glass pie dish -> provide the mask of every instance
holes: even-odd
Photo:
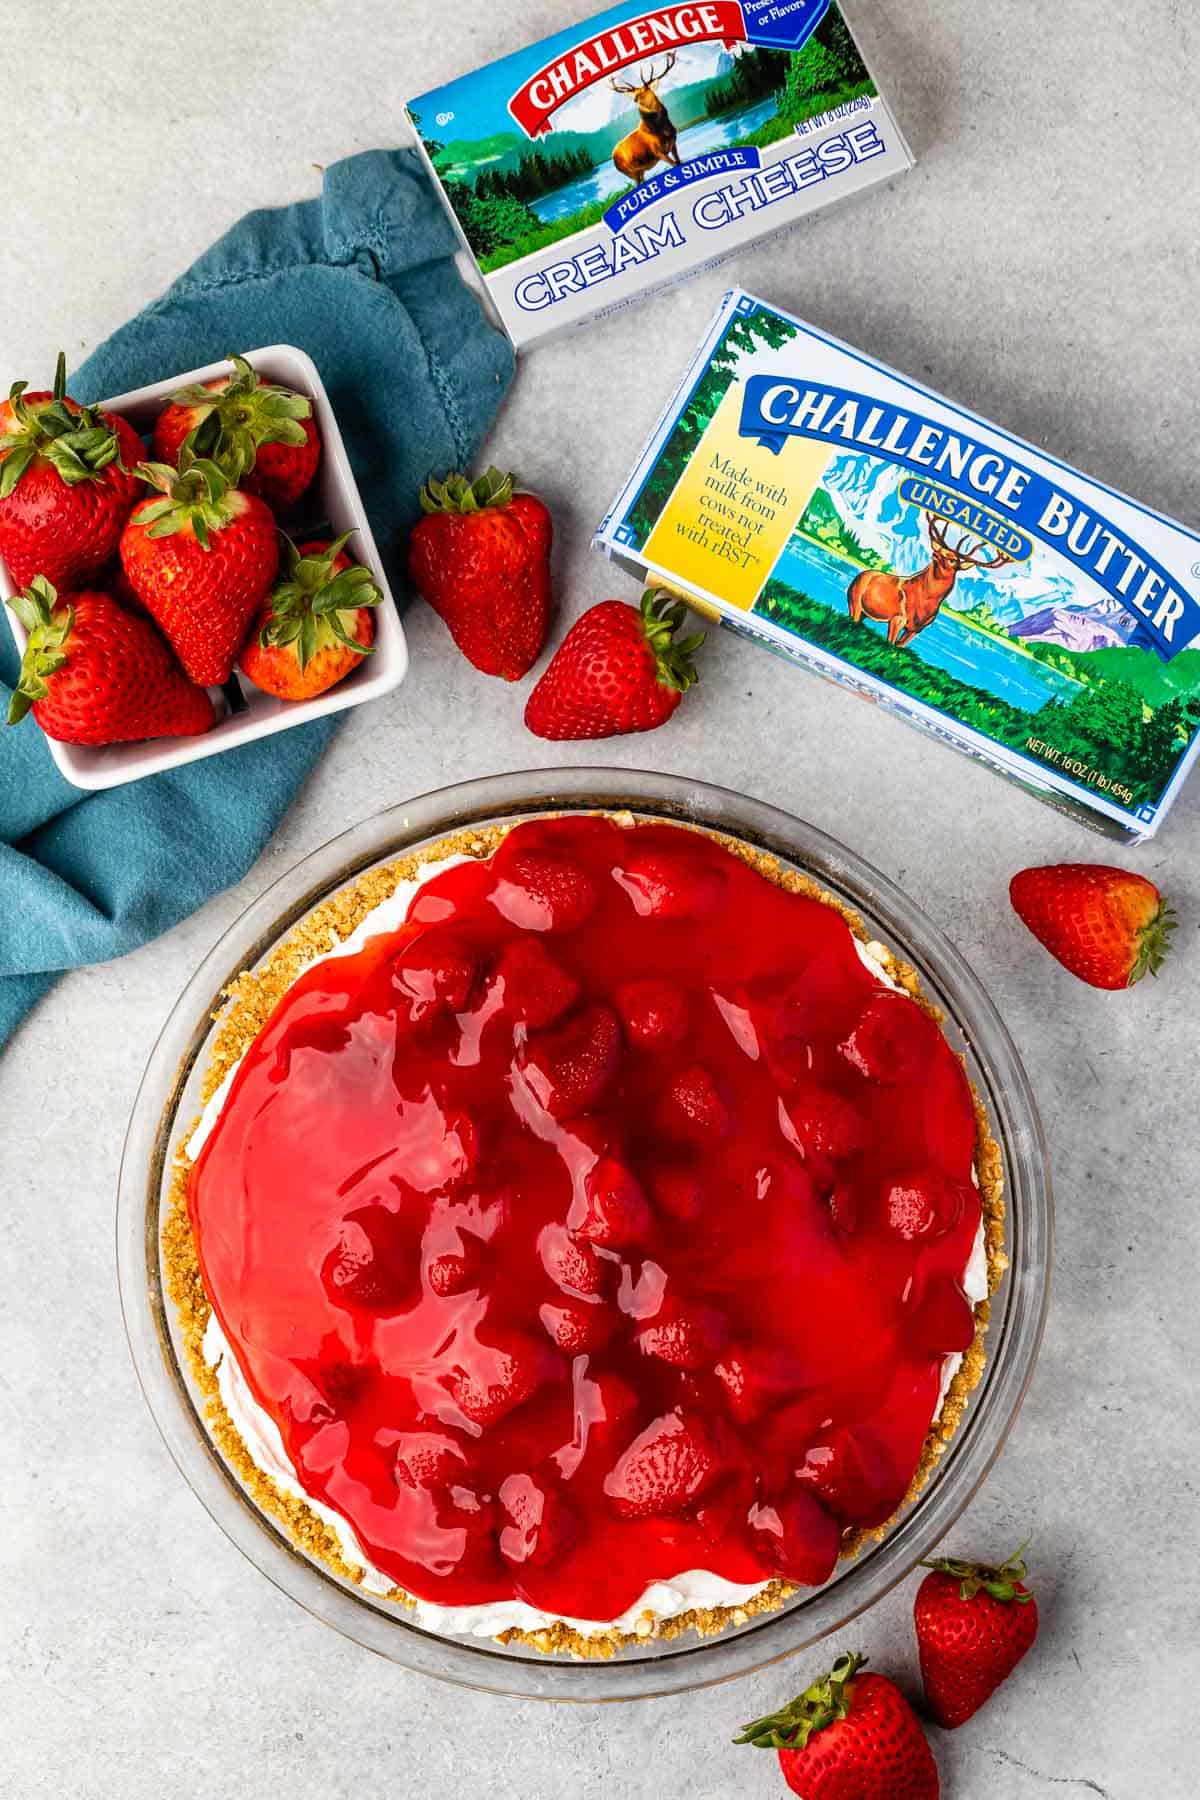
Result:
[[[168,1449],[203,1506],[259,1570],[315,1616],[400,1665],[447,1681],[513,1696],[590,1702],[667,1695],[733,1678],[812,1645],[875,1603],[929,1553],[965,1507],[1000,1453],[1032,1376],[1046,1313],[1052,1245],[1052,1206],[1044,1140],[1027,1076],[999,1016],[966,963],[912,901],[870,865],[818,830],[760,802],[681,777],[582,767],[498,776],[447,788],[393,808],[339,836],[286,873],[231,926],[190,980],[163,1029],[138,1092],[124,1148],[118,1205],[118,1264],[124,1322],[140,1384]],[[1004,1164],[1006,1272],[992,1297],[985,1372],[928,1483],[875,1540],[841,1563],[831,1580],[714,1637],[682,1636],[624,1644],[608,1661],[541,1654],[521,1645],[440,1635],[421,1627],[399,1606],[343,1579],[298,1548],[255,1502],[211,1435],[165,1284],[162,1239],[174,1154],[201,1110],[200,1090],[223,992],[240,974],[256,969],[305,914],[369,870],[471,826],[498,825],[547,813],[596,810],[709,827],[776,857],[858,912],[873,937],[915,968],[987,1111]]]

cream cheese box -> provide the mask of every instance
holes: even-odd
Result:
[[[518,349],[556,330],[626,305],[642,293],[695,272],[820,208],[908,169],[912,157],[835,0],[689,0],[648,9],[636,1],[618,5],[408,102],[409,121],[499,317]]]

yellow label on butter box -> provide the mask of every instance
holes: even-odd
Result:
[[[825,473],[831,455],[827,444],[789,436],[777,452],[738,433],[745,384],[735,380],[728,388],[668,500],[645,547],[646,559],[668,568],[684,584],[715,595],[738,610],[750,611]]]

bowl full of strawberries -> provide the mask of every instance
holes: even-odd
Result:
[[[113,786],[207,756],[379,696],[398,686],[408,669],[405,639],[331,406],[313,361],[297,347],[275,344],[83,408],[67,394],[62,357],[52,389],[33,393],[17,382],[0,406],[0,592],[22,662],[8,722],[45,733],[55,762],[68,781],[87,790]]]

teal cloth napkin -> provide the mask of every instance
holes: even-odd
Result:
[[[99,400],[245,350],[280,341],[298,345],[312,355],[331,397],[382,556],[396,578],[403,533],[413,518],[419,486],[429,471],[471,464],[513,372],[512,353],[455,270],[456,235],[414,152],[373,150],[328,167],[320,199],[248,214],[161,296],[102,345],[71,378],[68,390],[82,402]],[[59,776],[34,721],[0,732],[0,1046],[61,971],[122,955],[167,929],[249,870],[338,725],[330,718],[112,790],[86,795]],[[7,628],[0,624],[0,717],[17,664]]]

